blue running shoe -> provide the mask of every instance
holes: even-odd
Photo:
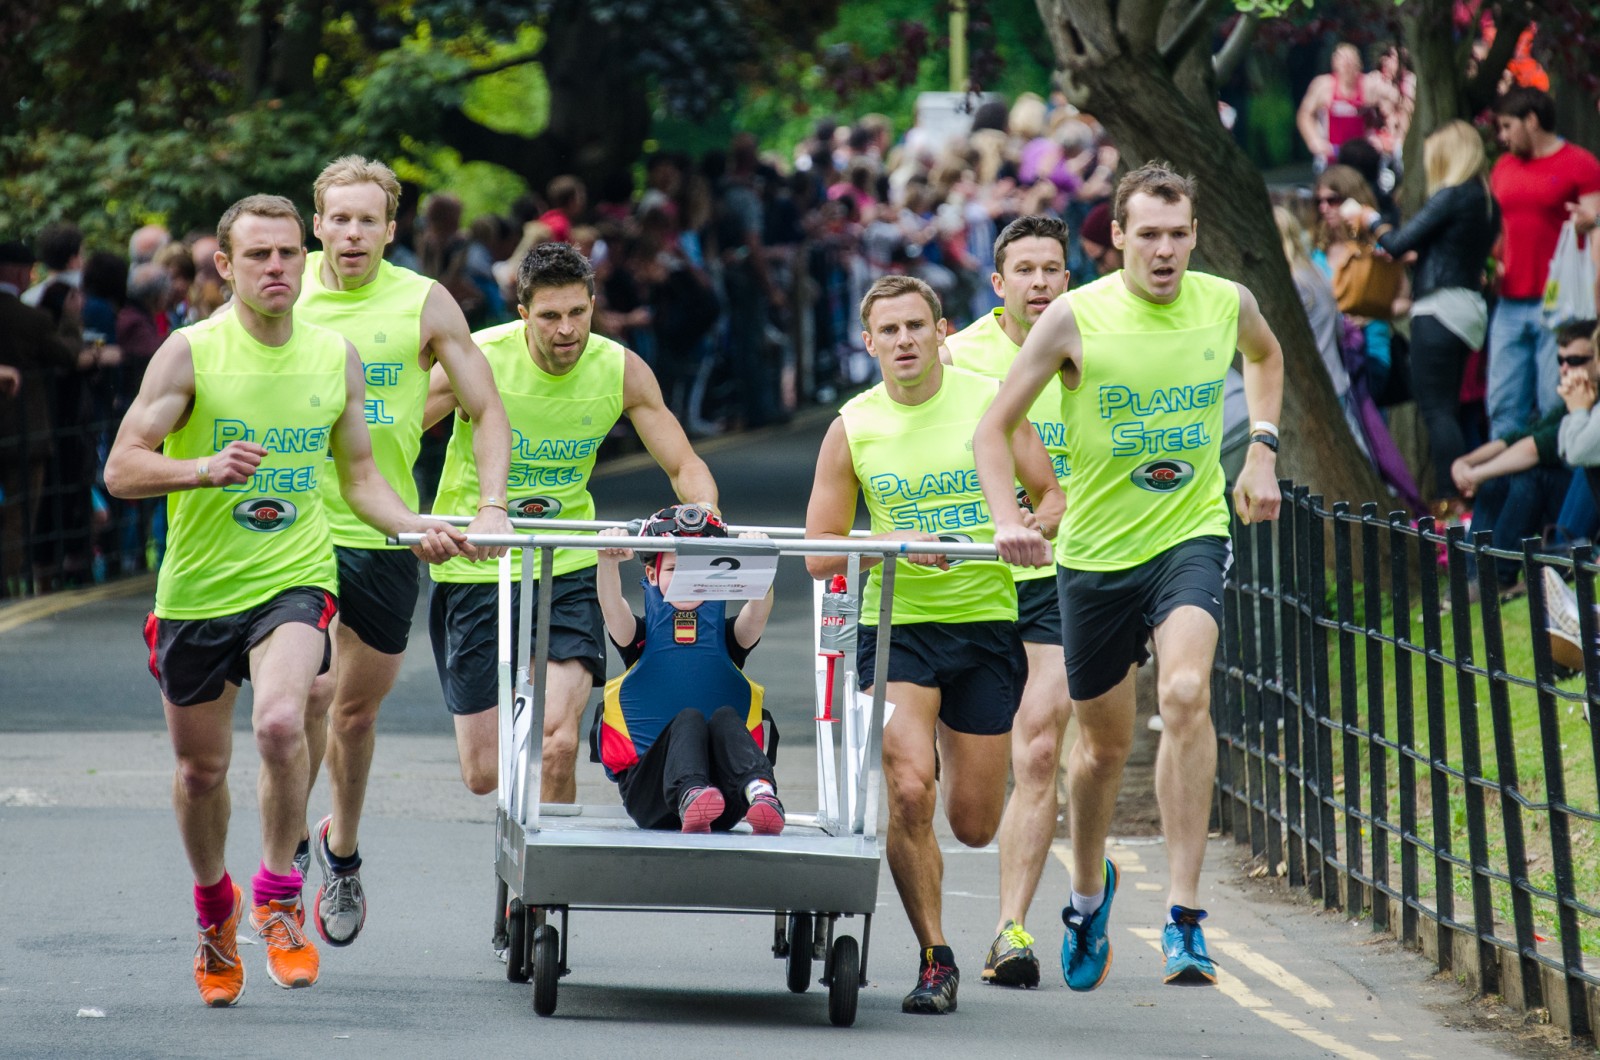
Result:
[[[1075,991],[1090,991],[1101,985],[1109,972],[1112,950],[1107,931],[1110,912],[1119,877],[1118,867],[1108,857],[1105,861],[1105,889],[1102,904],[1093,914],[1086,916],[1080,913],[1070,904],[1063,909],[1062,917],[1067,929],[1063,939],[1061,961],[1064,978],[1069,988]]]
[[[1165,955],[1164,982],[1168,984],[1212,985],[1217,982],[1215,966],[1208,954],[1204,936],[1200,923],[1207,915],[1206,911],[1173,905],[1171,912],[1176,921],[1167,922],[1163,934],[1163,947]]]

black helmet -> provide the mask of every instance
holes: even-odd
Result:
[[[727,538],[726,526],[711,508],[700,504],[690,503],[673,505],[660,510],[638,524],[637,536],[714,537]],[[647,563],[662,553],[641,550],[637,553],[640,560]]]
[[[694,503],[673,505],[662,509],[643,520],[637,536],[727,537],[726,526],[708,506]]]

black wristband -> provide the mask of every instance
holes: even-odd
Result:
[[[1276,454],[1279,450],[1279,439],[1274,435],[1268,432],[1255,432],[1250,435],[1249,442],[1263,444]]]

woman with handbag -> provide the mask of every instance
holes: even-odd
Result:
[[[1397,498],[1410,510],[1421,513],[1423,506],[1414,481],[1366,385],[1359,338],[1347,350],[1344,338],[1354,328],[1341,313],[1329,280],[1311,260],[1303,227],[1287,208],[1278,204],[1273,210],[1283,250],[1320,354],[1355,441]]]
[[[1464,367],[1470,352],[1483,346],[1487,328],[1487,308],[1482,294],[1485,264],[1500,228],[1498,211],[1488,187],[1486,154],[1480,134],[1467,122],[1454,119],[1433,132],[1424,141],[1424,169],[1428,197],[1423,208],[1398,229],[1380,229],[1377,240],[1380,249],[1396,260],[1414,255],[1410,353],[1413,391],[1428,433],[1437,498],[1459,506],[1449,468],[1467,449],[1461,428],[1459,398]],[[1364,208],[1360,220],[1372,225],[1377,212]]]
[[[1318,219],[1314,233],[1313,260],[1332,283],[1341,311],[1360,332],[1365,346],[1365,368],[1369,392],[1384,405],[1393,402],[1381,400],[1390,388],[1392,330],[1388,322],[1404,307],[1404,270],[1378,257],[1371,231],[1360,223],[1361,212],[1351,217],[1345,203],[1354,202],[1363,211],[1376,211],[1376,202],[1372,189],[1360,172],[1349,166],[1332,165],[1318,177],[1314,190]]]

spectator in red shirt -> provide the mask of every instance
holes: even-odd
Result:
[[[537,219],[550,229],[555,241],[571,243],[572,224],[582,215],[586,207],[586,193],[584,185],[578,177],[564,174],[553,179],[547,189],[547,199],[552,207]]]
[[[1571,215],[1581,235],[1594,229],[1596,211],[1600,209],[1600,163],[1594,155],[1560,138],[1555,131],[1555,103],[1549,93],[1519,86],[1502,96],[1496,108],[1499,137],[1506,150],[1493,167],[1490,187],[1502,213],[1502,239],[1499,265],[1500,297],[1489,331],[1488,404],[1491,437],[1500,437],[1525,428],[1537,415],[1561,406],[1555,339],[1543,316],[1542,300],[1550,262],[1563,224]]]

